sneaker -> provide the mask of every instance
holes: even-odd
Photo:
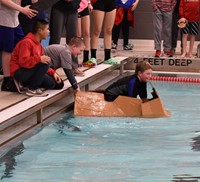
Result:
[[[155,57],[160,57],[161,55],[161,50],[156,50],[154,58]]]
[[[117,45],[114,43],[112,43],[112,45],[111,49],[117,49]]]
[[[168,51],[170,52],[166,52],[165,51],[164,56],[169,57],[173,57],[173,56],[172,52]]]
[[[174,56],[176,53],[176,48],[172,48],[171,51],[171,52]]]
[[[81,76],[81,77],[85,76],[85,73],[77,68],[73,70],[75,76]]]
[[[134,45],[130,43],[127,45],[133,49],[134,47]]]
[[[92,59],[87,60],[89,61],[83,62],[83,66],[86,67],[93,67],[97,66],[97,62],[95,58],[90,58]]]
[[[109,64],[116,65],[120,65],[118,64],[122,63],[114,58],[110,58],[110,59],[104,61],[104,64]]]
[[[18,91],[12,78],[10,78],[10,80],[5,82],[5,80],[3,80],[1,87],[1,91],[7,91],[14,92],[18,92]]]
[[[125,47],[124,45],[124,50],[132,50],[133,49],[130,45],[126,45]]]
[[[26,92],[27,88],[22,85],[21,83],[14,79],[13,80],[14,82],[18,92],[21,93],[21,94]]]
[[[26,90],[25,94],[28,96],[42,97],[48,96],[49,95],[43,92],[45,91],[43,91],[39,88],[35,90],[29,89]]]

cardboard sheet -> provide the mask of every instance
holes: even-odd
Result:
[[[144,103],[139,99],[127,97],[125,96],[120,96],[112,102],[108,102],[104,100],[104,95],[100,93],[90,92],[78,92],[76,96],[74,110],[74,115],[77,116],[88,116],[109,117],[136,117],[151,118],[166,117],[170,116],[170,113],[166,110],[165,109],[160,99],[161,98],[157,98],[148,102]]]

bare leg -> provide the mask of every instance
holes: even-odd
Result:
[[[92,13],[92,23],[93,27],[92,25],[91,40],[91,49],[97,49],[98,45],[98,41],[99,37],[101,31],[104,18],[105,12],[97,10],[93,10]]]
[[[87,16],[83,16],[81,19],[81,25],[82,35],[84,42],[85,46],[85,50],[90,50],[90,17],[88,14]]]
[[[4,77],[10,77],[10,63],[11,53],[3,51],[2,52],[2,63],[3,73]]]
[[[190,44],[188,56],[191,58],[193,58],[193,53],[192,55],[193,49],[193,48],[195,40],[195,35],[190,35]]]
[[[77,35],[78,37],[82,37],[81,24],[81,18],[78,18],[78,24],[77,31]]]
[[[114,23],[116,13],[116,9],[113,10],[109,12],[106,12],[104,20],[104,49],[111,49],[112,35],[112,31]]]
[[[186,50],[187,44],[187,40],[188,34],[183,34],[182,37],[182,53],[180,57],[183,58],[185,58],[187,53]]]

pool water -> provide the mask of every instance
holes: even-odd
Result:
[[[158,182],[172,181],[176,175],[188,175],[192,178],[196,177],[197,182],[200,175],[200,109],[199,85],[161,82],[153,82],[153,83],[163,102],[167,110],[171,111],[172,115],[168,118],[149,119],[135,118],[113,118],[81,117],[73,117],[72,113],[60,115],[57,120],[48,126],[42,129],[35,135],[26,140],[0,159],[0,176],[2,181],[9,182],[62,182],[91,181],[95,182],[102,181],[111,182],[109,181],[122,182],[126,181],[143,182]]]

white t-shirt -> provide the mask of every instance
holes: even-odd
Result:
[[[2,26],[14,28],[18,26],[19,24],[18,16],[19,12],[13,9],[12,9],[1,3],[1,0],[0,2],[0,25]],[[15,3],[19,5],[21,4],[21,0],[11,0]]]

